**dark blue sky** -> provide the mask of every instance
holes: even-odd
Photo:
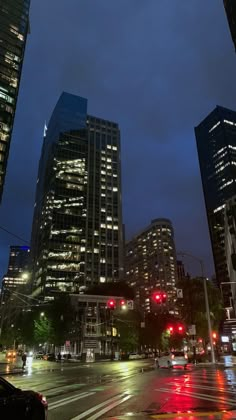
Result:
[[[223,6],[223,0],[121,0],[117,1],[105,0],[32,0],[31,11],[31,33],[28,39],[21,86],[4,194],[0,214],[0,224],[27,240],[30,238],[37,170],[41,147],[44,122],[48,120],[55,103],[63,90],[88,98],[88,110],[90,114],[117,121],[120,126],[122,139],[123,209],[127,239],[158,217],[169,217],[174,223],[177,250],[187,251],[205,259],[208,275],[214,273],[193,129],[217,104],[236,109],[236,59]],[[18,242],[0,231],[0,279],[7,267],[9,246]],[[198,274],[198,267],[186,260],[186,267],[194,273]]]

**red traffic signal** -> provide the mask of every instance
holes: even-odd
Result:
[[[159,293],[155,293],[153,296],[154,299],[157,303],[161,302],[161,294]]]
[[[171,334],[172,334],[174,329],[173,330],[173,326],[169,326],[168,329],[168,330],[170,333]]]
[[[123,309],[123,310],[127,309],[127,305],[126,300],[122,299],[121,298],[120,305],[121,309]]]
[[[157,292],[153,293],[153,297],[152,295],[154,301],[159,304],[159,303],[162,304],[160,303],[165,303],[167,298],[167,294],[164,292]]]
[[[163,293],[162,296],[162,302],[165,303],[167,298],[167,294],[165,293]]]
[[[184,327],[181,325],[178,326],[178,331],[179,333],[183,333],[184,331]]]
[[[112,309],[114,309],[116,305],[115,304],[115,300],[113,299],[109,299],[107,302],[107,308]]]

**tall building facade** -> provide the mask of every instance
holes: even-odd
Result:
[[[171,221],[167,219],[154,219],[151,224],[132,239],[126,243],[125,262],[126,276],[126,280],[130,286],[134,288],[135,292],[135,296],[140,306],[144,312],[149,312],[153,310],[152,299],[153,292],[162,291],[167,293],[169,303],[173,302],[176,296],[176,283],[177,279],[176,256],[174,237],[174,233]]]
[[[30,248],[27,246],[10,246],[10,250],[8,268],[7,272],[3,278],[2,285],[3,294],[4,296],[4,291],[8,290],[13,291],[17,289],[21,286],[25,285],[28,280],[29,276],[28,272],[30,263]]]
[[[55,293],[66,292],[76,292],[93,284],[118,281],[122,267],[123,252],[121,198],[120,134],[118,124],[95,117],[87,115],[87,99],[64,92],[59,99],[51,117],[44,139],[39,167],[32,235],[33,290],[35,295],[40,295],[47,299],[53,299]]]
[[[30,0],[1,0],[0,3],[0,202],[1,202],[6,171],[13,126],[20,81],[24,56],[25,47],[29,26],[29,16]]]
[[[231,34],[235,49],[236,51],[236,4],[235,0],[224,0],[224,5],[226,13]]]
[[[228,318],[230,318],[232,314],[231,315],[230,310],[231,306],[234,310],[233,317],[236,313],[236,195],[226,202],[225,209],[225,250],[227,266],[232,295],[232,302],[230,306],[227,311]],[[226,286],[222,285],[222,288]]]
[[[219,106],[217,106],[195,129],[195,133],[204,195],[214,260],[218,287],[224,282],[229,281],[225,248],[225,219],[224,215],[226,202],[236,194],[236,112]],[[229,306],[229,290],[224,289],[225,297],[225,306]]]

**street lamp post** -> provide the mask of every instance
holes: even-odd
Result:
[[[204,271],[204,265],[203,260],[199,259],[199,258],[185,252],[179,252],[178,254],[183,256],[187,256],[193,259],[194,259],[200,264],[201,268],[201,275],[203,280],[204,290],[205,302],[206,310],[206,314],[208,325],[208,331],[211,349],[211,360],[212,364],[215,364],[216,360],[215,359],[215,354],[213,340],[211,322],[210,316],[209,303],[207,289],[206,279]]]

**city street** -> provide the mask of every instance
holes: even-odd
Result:
[[[206,418],[213,417],[217,410],[231,410],[236,409],[236,371],[235,366],[228,366],[221,365],[214,367],[210,365],[196,366],[189,365],[187,371],[182,368],[166,369],[153,369],[153,361],[149,360],[118,362],[105,362],[78,366],[72,364],[54,368],[50,371],[38,370],[27,372],[22,375],[10,375],[5,377],[16,386],[25,389],[33,389],[43,393],[47,397],[49,405],[49,420],[77,420],[84,419],[91,420],[107,418],[111,419],[122,418],[161,418],[161,413],[186,412],[190,411],[203,412]],[[181,418],[174,416],[170,414],[170,418]]]

